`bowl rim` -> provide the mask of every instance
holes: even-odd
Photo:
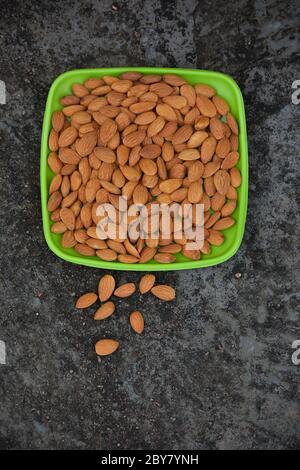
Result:
[[[44,236],[49,249],[60,258],[71,263],[102,269],[114,270],[143,271],[167,271],[184,270],[211,267],[225,262],[235,255],[239,248],[243,239],[247,214],[248,198],[248,155],[247,134],[245,110],[243,97],[240,88],[236,82],[232,77],[225,73],[202,69],[173,68],[157,67],[125,67],[115,67],[72,69],[61,74],[53,81],[49,90],[46,102],[43,121],[40,156],[40,179],[42,220]],[[240,135],[242,136],[244,149],[243,156],[241,160],[241,173],[243,178],[243,182],[239,199],[240,209],[240,213],[236,222],[238,226],[236,238],[228,250],[224,253],[217,255],[212,258],[201,259],[197,261],[193,260],[184,261],[167,264],[154,264],[150,263],[138,264],[127,264],[116,261],[113,262],[105,261],[91,257],[82,257],[66,253],[63,248],[57,247],[54,242],[50,228],[50,220],[49,213],[47,209],[47,202],[48,196],[46,174],[47,168],[48,146],[48,137],[50,129],[53,97],[56,89],[66,78],[73,77],[78,80],[78,73],[83,74],[98,74],[96,73],[119,74],[127,71],[137,71],[142,73],[175,74],[190,73],[188,74],[201,77],[208,74],[220,78],[231,86],[235,92],[239,114],[238,120]]]

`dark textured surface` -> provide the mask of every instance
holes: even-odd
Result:
[[[117,2],[117,11],[112,10],[112,1],[0,1],[0,77],[7,85],[7,105],[0,105],[1,277],[0,340],[6,341],[7,365],[0,365],[0,448],[195,449],[300,448],[299,378],[300,367],[292,364],[292,341],[300,339],[299,316],[299,229],[299,136],[298,131],[300,106],[291,104],[292,82],[300,78],[297,28],[297,1],[291,1],[141,1]],[[169,282],[177,288],[177,302],[167,305],[148,297],[121,302],[116,315],[100,325],[92,321],[91,312],[79,313],[73,309],[75,295],[96,287],[101,271],[69,264],[58,259],[48,249],[43,238],[39,197],[39,152],[43,111],[49,86],[57,75],[69,69],[119,65],[152,65],[206,68],[230,73],[241,87],[245,99],[249,139],[250,171],[249,213],[244,241],[238,254],[224,265],[202,270],[158,274],[159,281]],[[118,353],[99,362],[93,352],[94,341],[105,335],[120,338],[122,344]],[[143,337],[134,337],[128,325],[128,312],[142,301],[147,329]],[[119,282],[139,279],[137,274],[121,273],[116,275]],[[237,272],[243,273],[239,280],[233,275]]]

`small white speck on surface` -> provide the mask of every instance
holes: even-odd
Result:
[[[236,274],[235,272],[235,277],[236,279],[240,279],[242,277],[242,273],[238,272]]]

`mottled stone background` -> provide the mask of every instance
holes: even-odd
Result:
[[[299,106],[292,104],[292,82],[300,78],[297,0],[185,1],[133,0],[121,2],[88,0],[74,1],[0,1],[0,79],[6,82],[8,104],[0,106],[1,276],[0,339],[6,343],[7,364],[0,367],[0,448],[151,449],[187,449],[300,448],[300,412],[299,387],[300,367],[292,364],[292,342],[300,338],[299,317],[299,147]],[[73,309],[75,295],[95,288],[102,271],[69,264],[55,257],[46,246],[42,232],[39,185],[39,154],[43,113],[47,93],[53,79],[62,72],[75,68],[115,66],[153,65],[213,69],[231,74],[241,87],[246,104],[250,165],[249,211],[244,241],[237,255],[223,265],[208,269],[157,274],[158,279],[176,286],[178,299],[173,305],[166,305],[150,297],[121,301],[114,317],[100,325],[92,321],[92,311],[79,313]],[[122,344],[118,353],[99,362],[93,351],[94,342],[105,334],[119,338]],[[142,337],[133,336],[128,324],[128,312],[140,302],[145,315],[146,331]],[[138,275],[124,272],[117,274],[118,281],[138,280]]]

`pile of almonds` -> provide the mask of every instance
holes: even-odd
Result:
[[[64,96],[61,100],[62,110],[52,114],[52,129],[49,136],[49,149],[48,164],[54,175],[49,190],[48,209],[51,213],[52,232],[62,234],[62,248],[73,248],[81,255],[96,256],[105,261],[117,260],[123,263],[146,263],[153,258],[159,263],[173,263],[179,253],[192,260],[199,260],[202,254],[210,254],[211,246],[220,246],[224,240],[223,230],[233,225],[235,221],[231,216],[237,205],[237,189],[241,183],[241,175],[236,165],[239,159],[238,146],[238,126],[226,101],[216,94],[216,90],[205,84],[190,85],[181,77],[173,74],[159,75],[143,75],[138,72],[125,72],[118,77],[108,76],[87,79],[83,84],[76,83],[72,87],[72,95]],[[119,196],[126,196],[129,204],[144,204],[150,210],[154,204],[188,203],[204,205],[204,243],[200,250],[188,250],[186,244],[190,241],[172,230],[167,240],[157,226],[157,237],[140,237],[136,239],[121,238],[101,240],[97,237],[96,226],[100,219],[96,214],[99,204],[110,203],[119,211]],[[191,226],[195,226],[195,215],[192,209],[189,215]]]
[[[135,283],[126,283],[116,288],[116,282],[112,275],[106,274],[100,280],[98,286],[98,294],[91,292],[84,294],[78,298],[75,307],[79,309],[87,308],[93,305],[99,298],[101,305],[96,311],[94,315],[94,320],[103,320],[111,316],[115,310],[115,304],[109,300],[112,295],[119,298],[125,298],[134,294],[136,290]],[[167,301],[171,301],[175,299],[175,290],[171,287],[167,285],[155,285],[156,277],[152,274],[146,274],[141,279],[139,283],[139,290],[142,295],[150,292],[155,296],[161,300]],[[117,350],[119,346],[119,342],[114,339],[106,338],[98,341],[95,346],[96,355],[105,356],[110,354]],[[129,319],[131,327],[136,333],[141,334],[144,330],[144,318],[140,311],[133,311],[130,315]]]

